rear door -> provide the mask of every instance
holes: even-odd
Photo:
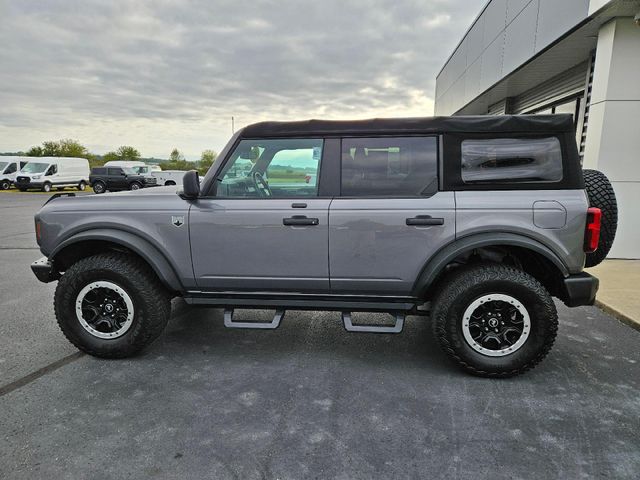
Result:
[[[126,181],[126,177],[121,167],[109,167],[107,170],[108,185],[107,189],[127,189]]]
[[[432,255],[455,238],[455,202],[453,192],[438,192],[438,137],[392,137],[342,138],[341,195],[331,203],[329,218],[329,256],[331,289],[332,293],[410,295],[415,282],[423,267]]]
[[[323,140],[318,138],[300,139],[285,139],[242,140],[231,154],[217,176],[219,180],[215,192],[206,192],[212,196],[199,198],[190,209],[189,223],[194,273],[198,286],[204,290],[270,292],[283,291],[325,293],[329,291],[328,257],[328,209],[332,198],[319,196],[318,184],[306,182],[306,176],[312,174],[317,176],[323,152]]]

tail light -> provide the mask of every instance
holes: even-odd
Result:
[[[601,218],[602,214],[600,209],[592,207],[587,210],[587,220],[585,232],[584,249],[585,253],[592,253],[597,250],[600,236],[601,224]]]
[[[41,234],[42,234],[41,230],[42,228],[40,220],[36,220],[35,223],[35,228],[36,240],[38,244],[39,245],[40,245],[41,239]]]

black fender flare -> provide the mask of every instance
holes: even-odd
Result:
[[[498,246],[515,246],[528,249],[543,256],[551,262],[565,278],[569,276],[569,270],[562,260],[551,249],[535,239],[519,234],[500,232],[488,233],[475,234],[460,238],[441,248],[424,266],[413,287],[412,294],[417,297],[421,297],[447,265],[457,257],[462,254],[481,247]]]
[[[98,240],[118,244],[133,251],[145,260],[158,276],[160,280],[169,290],[179,292],[185,290],[175,270],[164,255],[153,245],[148,241],[133,233],[116,229],[92,229],[79,232],[69,237],[55,247],[49,256],[49,260],[55,263],[55,256],[68,246],[85,241]]]

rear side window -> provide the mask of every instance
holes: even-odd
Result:
[[[540,183],[547,182],[560,182],[563,177],[562,150],[559,140],[553,136],[546,138],[519,138],[469,139],[462,141],[461,150],[461,175],[463,183],[470,184],[512,182]]]
[[[93,174],[96,175],[105,175],[107,169],[105,168],[94,168],[92,171]]]
[[[438,156],[437,141],[436,137],[380,137],[376,138],[346,138],[342,140],[341,195],[346,196],[412,196],[431,195],[437,191],[437,160]]]
[[[108,168],[108,175],[112,176],[114,175],[118,175],[122,174],[122,169],[120,168]]]

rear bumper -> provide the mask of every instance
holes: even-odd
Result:
[[[48,283],[56,280],[60,278],[60,274],[54,270],[52,265],[46,257],[43,257],[36,261],[31,264],[31,268],[36,277],[43,283]]]
[[[563,280],[564,298],[562,299],[568,307],[574,307],[594,304],[599,285],[599,280],[585,272],[582,273],[571,275]]]

